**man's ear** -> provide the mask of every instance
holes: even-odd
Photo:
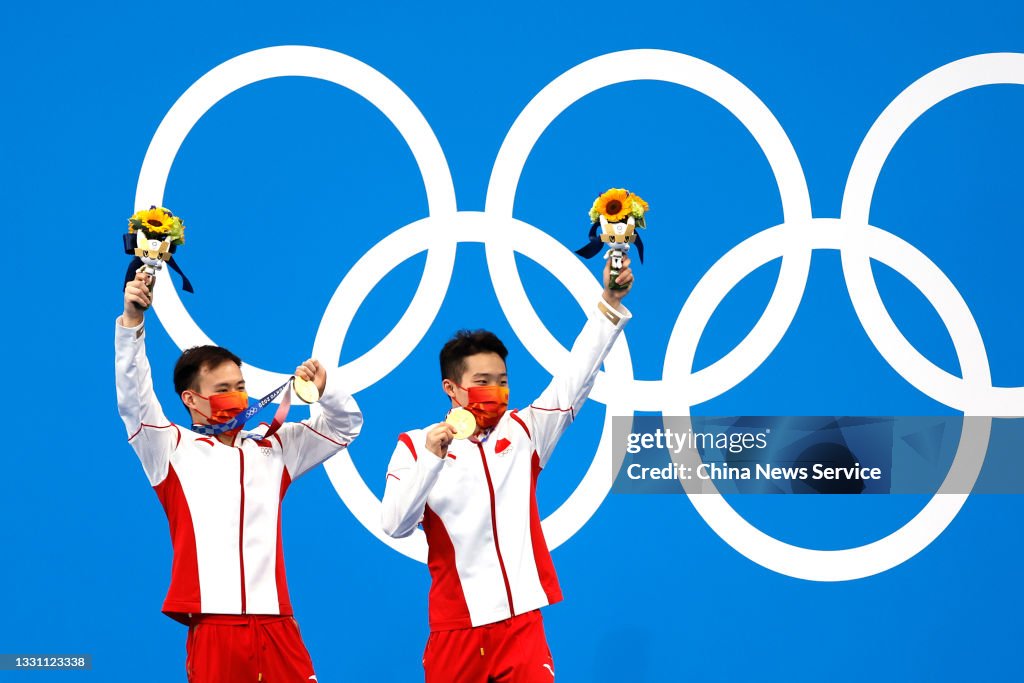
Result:
[[[454,400],[455,396],[455,386],[453,381],[449,379],[443,379],[442,384],[442,388],[445,393],[449,398]]]
[[[180,397],[182,402],[187,408],[192,409],[194,408],[196,404],[194,392],[191,390],[186,390],[181,393]]]

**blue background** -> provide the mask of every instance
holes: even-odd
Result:
[[[837,217],[847,172],[865,132],[888,103],[911,82],[949,61],[983,52],[1024,51],[1024,9],[1019,2],[691,3],[342,4],[14,3],[0,7],[0,50],[5,67],[0,162],[7,424],[0,494],[1,651],[92,653],[93,672],[48,674],[60,679],[183,681],[185,629],[158,613],[171,564],[165,517],[128,445],[114,405],[111,340],[126,260],[119,245],[146,146],[170,105],[201,75],[236,54],[277,44],[308,44],[344,52],[380,70],[412,98],[438,136],[453,174],[460,210],[482,210],[491,164],[512,121],[536,93],[556,76],[588,58],[623,48],[654,47],[691,54],[723,68],[755,92],[779,119],[802,160],[816,217]],[[936,542],[901,566],[867,579],[829,585],[774,574],[733,551],[707,527],[684,496],[610,496],[580,533],[553,553],[567,600],[544,613],[560,681],[995,679],[1012,676],[1019,642],[1020,497],[975,495]],[[344,273],[372,242],[427,214],[424,187],[410,152],[388,120],[358,95],[332,84],[287,77],[249,86],[216,105],[189,134],[171,170],[164,203],[185,217],[190,232],[180,260],[197,288],[185,303],[205,332],[255,365],[286,371],[309,355],[320,314]],[[580,100],[553,123],[531,154],[518,189],[515,214],[573,248],[583,242],[590,201],[607,186],[629,186],[649,200],[648,263],[638,267],[628,334],[637,377],[658,379],[672,322],[696,282],[733,244],[781,221],[781,203],[768,164],[750,134],[715,101],[677,86],[646,82],[613,86]],[[995,85],[957,96],[926,113],[899,142],[880,176],[871,222],[910,241],[938,264],[963,294],[982,330],[997,385],[1024,385],[1018,314],[1024,88]],[[342,504],[321,468],[294,486],[283,510],[292,600],[321,681],[417,681],[426,635],[427,571],[372,538]],[[889,369],[855,318],[835,252],[816,252],[804,300],[791,328],[770,358],[739,386],[694,410],[713,415],[901,415],[949,413]],[[497,305],[479,244],[463,244],[446,304],[427,335],[400,368],[357,396],[368,421],[352,457],[379,496],[397,432],[436,421],[446,408],[436,373],[436,351],[458,327],[489,327],[509,343],[513,404],[527,403],[549,379],[518,341]],[[887,535],[911,518],[927,500],[913,496],[834,498],[749,496],[732,501],[746,518],[776,538],[817,548],[847,548]],[[948,335],[922,296],[898,272],[874,265],[885,303],[910,341],[951,373],[959,369]],[[749,276],[718,309],[700,344],[698,368],[721,358],[753,327],[779,272],[775,261]],[[420,253],[381,282],[359,312],[340,359],[356,358],[389,331],[413,293],[425,258]],[[538,492],[543,515],[571,494],[591,459],[605,407],[591,402],[556,451]],[[544,322],[568,346],[584,316],[555,277],[519,256],[521,276]],[[172,420],[185,420],[169,380],[177,351],[154,316],[148,341],[160,398]],[[346,255],[311,247],[321,240],[345,240],[357,229],[363,246]],[[225,251],[226,240],[244,244],[244,254]]]

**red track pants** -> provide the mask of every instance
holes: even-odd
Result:
[[[190,683],[305,683],[316,678],[309,654],[302,641],[296,621],[290,616],[268,615],[194,615],[190,620],[187,644],[186,672]]]
[[[473,628],[430,632],[423,660],[427,683],[551,683],[554,679],[554,664],[546,641],[540,610],[534,610],[506,620]]]

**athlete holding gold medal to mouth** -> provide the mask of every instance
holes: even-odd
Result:
[[[409,536],[421,524],[426,535],[431,583],[428,602],[430,632],[423,658],[426,683],[550,683],[554,678],[554,665],[543,629],[540,608],[563,599],[541,526],[535,494],[537,480],[559,439],[591,391],[601,365],[631,314],[621,303],[635,281],[627,254],[634,226],[642,226],[647,204],[625,190],[610,190],[595,201],[590,218],[611,236],[603,241],[616,253],[605,262],[602,297],[594,304],[565,364],[535,401],[521,410],[508,410],[509,393],[505,346],[493,333],[483,330],[458,332],[440,351],[441,387],[451,404],[444,422],[400,434],[387,471],[382,517],[383,531],[395,538]]]
[[[288,594],[281,536],[281,502],[292,482],[348,445],[360,432],[363,418],[355,401],[318,361],[309,358],[296,368],[294,377],[250,407],[240,359],[222,346],[198,346],[184,351],[174,367],[175,391],[191,417],[191,428],[168,421],[154,391],[145,342],[144,314],[152,303],[155,278],[174,241],[183,242],[184,225],[165,208],[153,207],[132,217],[125,243],[139,260],[130,265],[124,289],[124,311],[115,324],[115,353],[118,408],[131,444],[168,518],[174,554],[163,613],[188,625],[186,671],[190,683],[309,681],[316,678],[311,659],[299,633]],[[318,402],[321,410],[303,422],[285,422],[292,391],[305,403]],[[281,395],[280,406],[269,426],[245,432],[245,422]]]

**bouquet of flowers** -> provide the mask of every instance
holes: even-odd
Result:
[[[609,285],[613,290],[623,288],[614,281],[623,267],[623,258],[634,242],[642,265],[644,252],[642,240],[635,227],[646,228],[645,216],[650,207],[645,200],[625,189],[613,188],[597,196],[589,212],[591,224],[588,243],[575,252],[581,256],[591,258],[599,252],[603,244],[609,245],[604,257],[611,260],[611,281]]]
[[[192,285],[175,261],[173,256],[178,246],[184,244],[184,235],[185,225],[180,218],[164,207],[152,206],[148,209],[136,212],[128,220],[128,232],[123,237],[124,249],[125,253],[134,257],[129,265],[125,278],[125,284],[135,277],[135,273],[142,269],[154,276],[162,269],[164,262],[182,277],[182,287],[185,291],[193,292]]]
[[[163,207],[152,206],[148,209],[136,212],[129,219],[129,235],[141,230],[148,239],[164,240],[167,236],[171,238],[171,244],[178,246],[184,244],[184,232],[185,226],[180,217],[176,216],[169,210]]]
[[[648,203],[638,196],[624,189],[612,188],[598,196],[590,209],[589,216],[591,223],[595,225],[599,224],[600,217],[604,216],[607,222],[614,224],[632,217],[637,227],[646,228],[645,215],[649,208]]]

